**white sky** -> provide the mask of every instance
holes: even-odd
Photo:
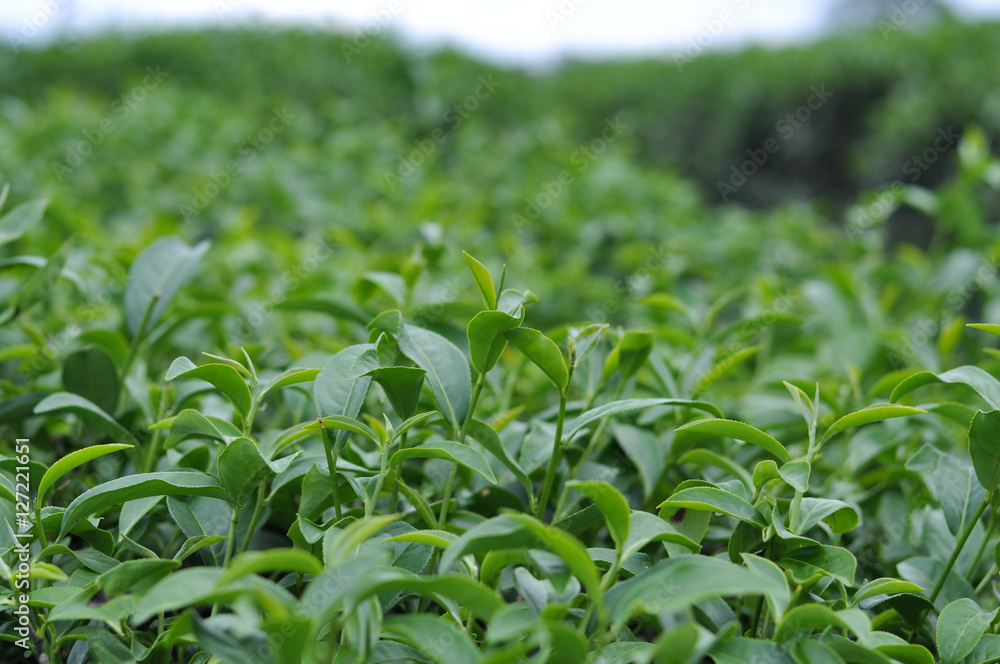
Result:
[[[103,26],[163,28],[168,26],[260,20],[270,23],[292,22],[315,26],[339,26],[350,35],[362,29],[396,35],[408,43],[421,46],[435,46],[445,42],[496,62],[541,65],[568,54],[589,57],[671,54],[689,47],[698,37],[707,48],[726,48],[752,43],[779,45],[814,38],[828,27],[834,0],[706,0],[682,2],[677,0],[348,0],[326,2],[303,0],[0,0],[0,37],[5,43],[40,44],[60,34],[75,33]],[[968,17],[1000,17],[1000,3],[995,0],[953,0],[949,4]],[[919,0],[896,0],[897,7],[923,5]]]

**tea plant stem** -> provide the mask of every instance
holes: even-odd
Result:
[[[475,387],[465,419],[457,436],[457,442],[463,445],[474,416],[474,413],[480,397],[485,381],[485,373],[480,373]],[[453,464],[450,471],[445,487],[441,509],[438,519],[439,524],[443,527],[445,525],[451,498],[458,472],[458,464]]]
[[[228,569],[235,547],[235,542],[237,535],[237,530],[240,512],[239,506],[234,505],[232,509],[232,514],[224,560],[223,567]]]
[[[240,512],[240,507],[237,505],[232,505],[232,514],[224,558],[223,568],[228,570],[235,546],[235,542],[237,535],[237,530]],[[217,601],[213,606],[211,613],[213,616],[218,612],[219,604]]]
[[[973,529],[992,499],[992,491],[988,491],[982,500],[963,531],[957,540],[954,550],[945,565],[929,597],[929,601],[933,605],[941,592],[945,583]],[[907,640],[911,643],[920,630],[920,626],[928,613],[926,609],[921,614]]]
[[[390,483],[391,487],[390,506],[390,511],[395,512],[398,500],[399,486],[396,478],[399,476],[400,470],[398,466],[391,471],[391,479]],[[406,448],[407,437],[409,432],[405,431],[400,438],[399,449],[401,450]]]
[[[975,592],[978,593],[982,591],[993,577],[997,575],[1000,571],[1000,567],[994,563],[988,572],[979,583],[975,588]]]
[[[320,428],[328,463],[328,467],[332,486],[335,514],[338,520],[342,518],[342,513],[338,489],[336,465],[337,457],[337,450],[321,418],[317,418],[320,424]]]
[[[550,458],[536,510],[536,518],[543,521],[546,507],[557,470],[561,460],[562,450],[562,437],[567,401],[567,395],[564,389],[560,395],[559,410],[558,414],[552,454]]]
[[[977,508],[966,527],[957,541],[951,556],[947,562],[929,598],[930,602],[933,604],[940,593],[950,572],[954,566],[960,554],[974,527],[982,515],[989,504],[992,497],[992,492],[987,492],[980,504]]]
[[[158,429],[154,431],[145,465],[145,472],[149,473],[154,471],[162,450],[163,441],[162,436],[162,430]],[[160,400],[157,411],[157,420],[163,419],[167,408],[167,391],[165,387],[160,391]]]
[[[240,549],[241,554],[247,550],[252,537],[262,513],[264,504],[264,495],[266,492],[266,481],[262,481],[257,489],[255,506],[245,538],[242,543]]]
[[[368,518],[373,514],[378,498],[382,491],[387,473],[388,451],[388,444],[381,454],[381,463],[380,470],[375,489],[371,500],[365,506],[365,517]],[[390,506],[390,512],[392,511]]]
[[[610,420],[610,416],[606,416],[600,420],[597,427],[576,464],[570,470],[569,475],[569,479],[575,479],[577,475],[585,463],[598,447]],[[554,519],[558,519],[565,505],[569,492],[569,487],[564,483],[557,501],[554,513]],[[621,381],[618,386],[612,400],[615,401],[620,399],[625,385],[625,381]],[[589,410],[592,406],[592,398],[588,403],[585,410]]]
[[[978,566],[988,544],[991,539],[997,525],[997,519],[995,513],[991,518],[985,535],[970,565],[966,574],[966,578],[971,578]]]

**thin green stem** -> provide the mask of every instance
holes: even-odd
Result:
[[[381,463],[380,472],[376,484],[375,490],[372,498],[365,506],[365,517],[368,518],[373,514],[378,498],[383,488],[387,472],[388,452],[388,444],[381,454]],[[390,506],[390,511],[393,509]]]
[[[153,433],[147,457],[145,461],[145,472],[149,473],[154,471],[160,455],[162,451],[163,440],[162,435],[162,430],[158,429]],[[167,398],[167,387],[163,386],[160,393],[160,398],[156,415],[157,420],[162,420],[168,407]]]
[[[985,535],[971,563],[965,576],[970,579],[973,575],[984,553],[997,525],[997,514],[991,514],[991,518]]]
[[[233,508],[226,549],[224,559],[223,567],[228,569],[235,547],[235,542],[237,535],[237,530],[240,512],[240,507],[234,505]]]
[[[596,429],[587,444],[578,461],[570,470],[568,478],[575,479],[585,463],[595,451],[599,450],[604,433],[611,418],[607,416],[600,420]],[[569,487],[564,483],[561,489],[554,513],[554,519],[559,520],[569,493]],[[620,400],[626,381],[621,380],[613,396],[612,401]],[[588,402],[585,410],[592,408],[595,395]]]
[[[941,592],[947,579],[972,531],[992,499],[992,491],[988,491],[982,500],[963,531],[957,540],[953,552],[945,565],[928,599],[932,606]],[[910,633],[908,640],[911,644],[918,633],[928,610],[923,610]]]
[[[256,492],[256,500],[254,509],[248,529],[240,548],[240,552],[244,552],[247,550],[262,513],[265,500],[264,496],[266,492],[266,480],[260,483]]]
[[[979,593],[986,587],[990,580],[994,578],[1000,571],[1000,567],[994,563],[988,572],[975,587],[975,593]]]
[[[320,425],[321,434],[327,459],[336,516],[338,520],[342,518],[342,512],[338,488],[336,464],[337,458],[337,451],[336,446],[332,440],[328,430],[323,423],[321,418],[317,418]]]
[[[538,503],[536,507],[536,518],[543,521],[545,511],[556,473],[562,457],[562,438],[567,402],[567,394],[565,388],[560,395],[559,409],[552,453],[549,462]]]
[[[400,470],[397,464],[391,472],[391,482],[390,480],[391,492],[389,510],[391,512],[395,512],[398,500],[399,486],[396,480],[399,475]],[[401,450],[406,448],[407,437],[409,432],[405,431],[400,438],[399,449]]]
[[[992,492],[987,492],[971,518],[969,522],[957,541],[951,556],[946,563],[944,568],[929,597],[929,601],[933,604],[942,590],[948,575],[954,566],[966,542],[971,534],[974,527],[982,515],[989,504],[992,497]]]
[[[485,373],[480,373],[476,383],[465,419],[458,433],[457,440],[460,444],[464,444],[465,439],[474,416],[474,413],[480,397],[485,381]],[[438,520],[439,524],[444,527],[448,513],[450,502],[458,472],[458,465],[453,463],[446,484]]]
[[[224,569],[228,569],[230,564],[235,546],[235,541],[237,537],[237,533],[240,511],[240,507],[236,505],[232,505],[232,514],[223,565]],[[211,615],[215,615],[219,608],[219,602],[214,602]]]

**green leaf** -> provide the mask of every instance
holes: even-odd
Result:
[[[993,409],[1000,409],[1000,381],[978,367],[966,365],[938,374],[928,371],[923,371],[912,374],[897,385],[890,396],[890,401],[894,403],[906,394],[922,386],[934,383],[963,384],[975,390],[986,402]]]
[[[603,323],[594,323],[585,327],[574,336],[570,337],[571,360],[574,367],[581,365],[584,360],[589,356],[596,347],[608,325]]]
[[[441,570],[447,570],[463,555],[507,549],[534,548],[551,552],[563,559],[574,575],[594,598],[600,598],[599,580],[596,569],[585,547],[570,534],[558,528],[546,525],[527,515],[519,514],[494,517],[473,526],[457,538],[445,552],[441,562]]]
[[[421,444],[417,446],[401,449],[392,454],[389,463],[390,467],[394,467],[404,460],[414,458],[434,458],[452,461],[466,467],[480,475],[495,485],[496,479],[485,457],[478,451],[466,445],[451,441],[433,441]]]
[[[310,368],[290,368],[266,382],[261,389],[257,399],[263,399],[270,391],[290,385],[313,381],[319,373],[320,369]]]
[[[501,311],[489,310],[481,312],[471,319],[467,328],[467,334],[473,367],[481,374],[487,373],[495,366],[507,344],[506,331],[517,328],[523,320],[525,312],[522,306],[517,317],[511,315]]]
[[[48,202],[46,199],[34,199],[25,202],[12,209],[0,218],[0,247],[17,240],[40,221]]]
[[[256,443],[249,438],[241,437],[228,444],[218,457],[217,464],[220,483],[231,496],[231,501],[240,506],[244,505],[261,482],[274,476],[275,472],[262,456]]]
[[[489,270],[480,262],[463,250],[463,255],[470,268],[477,286],[486,308],[490,310],[496,309],[497,302],[496,297],[496,288]]]
[[[839,419],[827,429],[818,445],[822,446],[827,440],[847,429],[882,420],[924,413],[924,410],[905,406],[885,405],[875,405],[844,416]]]
[[[102,409],[90,401],[80,396],[66,392],[59,392],[47,396],[34,407],[34,414],[45,414],[59,412],[71,412],[94,424],[111,437],[121,439],[132,445],[139,444],[134,436]]]
[[[973,599],[963,598],[950,603],[942,610],[937,623],[936,642],[941,664],[956,664],[973,650],[997,613],[996,608],[992,611],[984,611]]]
[[[356,344],[348,347],[335,354],[323,367],[314,380],[313,391],[316,408],[320,417],[336,416],[356,418],[361,410],[372,380],[369,376],[350,377],[353,366],[363,354],[375,349],[374,344]],[[335,444],[340,445],[348,435],[344,432],[337,435]]]
[[[853,585],[857,561],[851,552],[841,547],[826,545],[812,545],[791,550],[783,555],[776,561],[779,566],[792,573],[793,579],[801,584],[817,573],[832,577],[839,580],[848,586]]]
[[[96,513],[126,501],[161,495],[205,496],[233,502],[233,498],[222,486],[211,477],[202,473],[191,471],[175,471],[137,474],[120,478],[101,484],[86,491],[71,502],[63,514],[59,535],[60,540],[79,521]]]
[[[969,429],[969,451],[977,477],[983,488],[990,492],[994,491],[1000,483],[1000,410],[993,410],[988,412],[979,411],[974,417]]]
[[[428,614],[407,614],[390,616],[383,621],[383,629],[424,654],[437,664],[476,664],[481,660],[475,644],[465,631],[448,618],[435,616]]]
[[[479,443],[505,466],[509,469],[525,490],[530,499],[534,494],[533,485],[529,477],[518,463],[510,457],[499,438],[497,432],[487,423],[477,419],[473,419],[466,434]]]
[[[601,381],[606,382],[617,369],[623,380],[627,380],[637,373],[652,351],[654,338],[652,332],[647,331],[629,330],[623,334],[618,343],[608,356],[603,367]]]
[[[229,422],[213,416],[206,416],[194,409],[185,409],[175,416],[155,423],[148,428],[152,430],[169,429],[170,433],[164,442],[164,449],[171,449],[190,437],[202,437],[227,442],[240,436],[239,430]]]
[[[381,447],[383,442],[377,433],[367,425],[360,421],[350,417],[336,416],[323,417],[320,421],[310,422],[302,426],[302,430],[311,431],[318,431],[323,427],[333,429],[340,431],[347,431],[362,434],[377,446]]]
[[[615,542],[619,552],[621,552],[628,538],[630,529],[630,510],[628,502],[618,490],[608,482],[595,480],[573,480],[566,482],[566,486],[580,491],[596,504],[604,516],[610,535]]]
[[[92,446],[75,451],[59,459],[46,471],[38,485],[36,497],[39,504],[44,504],[48,491],[62,476],[87,462],[113,452],[134,447],[127,444],[107,444]]]
[[[219,579],[216,585],[221,586],[250,574],[268,573],[277,571],[303,574],[318,575],[323,571],[323,565],[321,561],[310,553],[298,549],[286,548],[274,548],[263,551],[255,551],[240,553],[230,561],[230,565]]]
[[[974,323],[965,325],[968,327],[987,332],[996,336],[1000,336],[1000,325],[996,324],[983,324]]]
[[[979,641],[971,653],[962,660],[963,664],[988,664],[1000,660],[1000,635],[990,634],[984,634]]]
[[[227,539],[227,536],[215,535],[196,535],[187,539],[178,551],[173,557],[173,560],[180,562],[184,560],[191,555],[204,548],[210,546]]]
[[[608,615],[618,629],[638,613],[659,614],[683,610],[695,604],[712,598],[764,594],[773,590],[773,581],[759,577],[747,570],[720,559],[698,555],[664,559],[642,574],[617,584],[606,593],[605,599]]]
[[[807,639],[799,639],[791,644],[790,651],[797,664],[845,664],[845,660],[834,650],[829,646],[821,642]]]
[[[799,528],[799,533],[804,533],[821,521],[826,522],[834,532],[840,534],[854,529],[860,521],[860,514],[856,508],[840,500],[829,499],[803,498],[801,502]]]
[[[775,620],[780,622],[786,611],[791,600],[791,592],[783,570],[770,560],[748,553],[741,553],[743,560],[752,574],[761,579],[771,583],[771,590],[764,595],[769,604],[772,616]]]
[[[432,546],[443,549],[447,548],[453,543],[457,536],[450,532],[438,530],[419,530],[388,538],[387,541],[396,541],[413,542]]]
[[[705,448],[695,448],[684,453],[677,461],[677,463],[693,463],[699,465],[703,465],[714,466],[724,470],[738,478],[750,489],[752,486],[753,480],[751,475],[739,464],[727,456],[722,455]],[[776,468],[774,473],[778,474]]]
[[[612,421],[610,427],[613,436],[618,445],[635,467],[642,485],[644,499],[649,500],[653,494],[667,463],[668,447],[657,434],[645,427],[641,428],[620,422]]]
[[[732,373],[737,367],[751,358],[761,349],[760,345],[741,349],[728,355],[718,362],[702,376],[699,379],[691,389],[691,396],[696,397],[703,393],[713,384]]]
[[[126,319],[129,331],[133,336],[140,332],[139,327],[147,311],[151,311],[145,326],[150,330],[162,316],[167,307],[178,291],[192,279],[199,263],[209,247],[209,242],[205,241],[191,247],[178,237],[162,237],[149,245],[135,258],[130,269],[125,294]]]
[[[440,335],[425,329],[409,325],[403,325],[397,338],[400,349],[427,373],[426,379],[429,383],[438,405],[447,422],[454,427],[460,426],[466,416],[471,399],[471,381],[469,365],[461,351],[452,343]]]
[[[721,418],[722,414],[714,405],[705,402],[667,398],[639,398],[613,401],[584,412],[571,422],[567,424],[567,432],[563,438],[570,439],[582,430],[588,424],[604,417],[624,412],[649,408],[656,406],[664,406],[687,407],[708,412]]]
[[[742,422],[724,419],[702,419],[684,425],[676,429],[676,431],[692,431],[714,436],[726,436],[758,446],[767,451],[784,463],[791,461],[792,457],[781,443],[762,431]]]
[[[89,400],[106,412],[111,412],[116,408],[119,394],[119,383],[116,366],[110,356],[103,350],[95,347],[74,352],[65,359],[62,375],[62,383],[67,392],[76,394]]]
[[[622,549],[620,559],[627,560],[651,542],[667,542],[684,547],[694,553],[698,553],[701,548],[699,544],[673,527],[670,523],[663,519],[647,512],[633,511],[630,516],[630,528],[628,537]]]
[[[904,580],[882,577],[884,578],[878,578],[866,583],[856,592],[851,601],[851,606],[854,606],[867,599],[881,595],[895,595],[895,594],[920,592],[924,590],[921,586]]]
[[[105,591],[107,595],[113,597],[121,594],[141,581],[146,581],[150,579],[159,579],[180,567],[180,560],[141,559],[126,561],[103,573],[95,579],[96,584]]]
[[[775,641],[782,642],[802,632],[822,631],[831,626],[840,629],[851,629],[851,625],[844,621],[834,610],[822,604],[810,603],[794,607],[783,618],[777,626],[773,637]]]
[[[686,488],[676,492],[668,499],[658,505],[659,510],[666,507],[675,508],[686,508],[701,511],[720,512],[739,519],[759,528],[766,528],[767,522],[762,514],[745,500],[725,490],[715,487],[707,487],[701,486]]]
[[[164,377],[167,382],[180,378],[195,378],[203,380],[211,384],[225,394],[241,417],[247,417],[252,407],[252,399],[250,390],[244,378],[233,367],[219,363],[213,363],[197,366],[186,357],[182,356],[174,360]]]
[[[375,380],[383,389],[396,414],[401,418],[408,418],[413,414],[418,404],[421,390],[427,372],[420,367],[402,366],[391,366],[372,369],[364,374]]]
[[[806,492],[808,489],[811,468],[808,462],[804,460],[794,460],[783,465],[778,470],[780,477],[790,486],[799,491]]]
[[[507,330],[504,334],[520,351],[542,370],[554,385],[562,392],[568,384],[569,380],[568,368],[560,350],[554,342],[537,329],[519,327]]]

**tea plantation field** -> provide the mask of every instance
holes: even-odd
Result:
[[[100,38],[38,49],[7,45],[0,56],[0,661],[63,663],[372,663],[987,664],[1000,660],[1000,239],[995,222],[1000,210],[1000,80],[991,56],[1000,44],[1000,26],[945,23],[924,32],[874,30],[802,47],[637,62],[569,63],[547,74],[500,69],[451,52],[412,54],[391,43],[305,31],[208,31]]]

